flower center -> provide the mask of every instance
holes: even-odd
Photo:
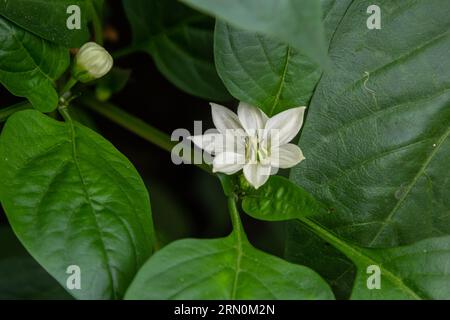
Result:
[[[269,144],[265,143],[261,143],[261,142],[257,134],[252,136],[246,137],[245,146],[245,154],[246,162],[252,164],[258,164],[256,163],[265,164],[269,160],[270,154],[270,149]]]

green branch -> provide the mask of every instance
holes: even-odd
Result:
[[[172,152],[172,149],[179,143],[171,140],[170,136],[149,125],[140,119],[130,114],[110,103],[105,102],[101,102],[90,96],[84,96],[79,99],[82,105],[99,114],[150,142],[156,145],[165,151]],[[210,174],[212,169],[207,165],[202,163],[203,164],[196,165]],[[183,155],[180,156],[185,163],[191,163],[192,159],[190,155]],[[194,148],[193,147],[194,153],[199,153],[200,151]]]

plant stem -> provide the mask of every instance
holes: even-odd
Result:
[[[248,240],[240,218],[240,215],[237,206],[237,201],[238,197],[234,194],[233,194],[228,197],[228,205],[233,227],[232,235],[234,236],[235,242],[235,248],[237,252],[235,271],[236,269],[235,276],[233,282],[231,294],[231,298],[232,300],[236,299],[236,295],[239,281],[239,277],[241,273],[241,268],[242,258],[244,254],[244,244],[248,243]]]
[[[66,105],[62,105],[58,107],[58,110],[61,115],[66,122],[72,122],[72,119],[68,111],[68,107]]]
[[[5,108],[1,109],[0,110],[0,123],[6,121],[8,117],[15,113],[16,112],[32,108],[31,104],[30,103],[25,101],[26,102],[21,102]]]
[[[137,117],[133,116],[114,105],[106,102],[101,102],[90,96],[84,96],[79,99],[82,105],[96,112],[148,141],[169,152],[172,152],[172,150],[178,143],[171,140],[170,136],[149,125]],[[192,160],[191,156],[183,154],[181,157],[184,163],[190,163]],[[211,168],[203,163],[197,165],[202,169],[211,174]],[[193,152],[199,152],[196,148]]]
[[[70,78],[65,84],[60,91],[60,95],[61,97],[65,95],[68,92],[77,84],[78,80],[71,76]]]
[[[247,239],[242,223],[237,205],[237,196],[233,194],[233,195],[229,196],[228,199],[228,207],[233,228],[233,231],[237,238],[238,243],[242,243],[245,239],[245,242]]]

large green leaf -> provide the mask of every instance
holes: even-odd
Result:
[[[323,213],[314,219],[341,236],[367,246],[392,246],[411,243],[420,239],[450,234],[450,205],[448,172],[450,168],[450,61],[447,56],[450,51],[450,2],[443,0],[417,1],[385,1],[377,1],[382,11],[382,30],[368,30],[365,26],[367,15],[362,14],[372,1],[354,1],[343,16],[330,45],[330,55],[335,66],[324,74],[314,94],[300,142],[307,160],[293,170],[291,178],[329,206],[335,208],[335,214]]]
[[[308,58],[293,46],[260,34],[235,28],[223,22],[217,22],[215,33],[215,57],[217,69],[221,78],[232,95],[239,100],[259,107],[267,114],[271,116],[292,107],[308,105],[321,74],[320,68]],[[342,0],[335,4],[332,0],[323,1],[325,34],[328,41],[333,35],[338,21],[336,17],[342,16],[347,8],[349,0]]]
[[[411,245],[386,249],[364,249],[344,242],[329,231],[307,221],[315,234],[319,234],[326,241],[334,245],[355,263],[357,269],[351,299],[369,299],[373,300],[392,299],[450,299],[450,270],[447,265],[450,260],[450,237],[446,236],[423,240]],[[368,271],[370,266],[378,266],[381,272],[381,289],[369,289],[367,283],[372,274]]]
[[[318,272],[330,285],[337,299],[348,299],[351,295],[356,272],[356,268],[353,262],[349,259],[340,251],[306,227],[305,225],[297,221],[293,221],[286,224],[285,231],[287,235],[285,239],[285,250],[284,255],[285,259],[291,262],[306,266]]]
[[[362,250],[362,255],[357,264],[359,268],[352,294],[352,299],[433,299],[446,300],[450,299],[450,270],[447,265],[450,260],[450,237],[446,236],[423,240],[412,245],[395,248],[385,249],[380,249]],[[381,290],[367,290],[367,267],[369,264],[373,265],[375,260],[379,264],[381,271]]]
[[[259,107],[268,115],[271,116],[292,107],[304,105],[308,103],[316,84],[320,77],[321,73],[317,66],[290,46],[276,41],[268,37],[234,28],[230,25],[219,21],[216,25],[215,38],[215,53],[217,69],[224,83],[233,96],[240,100]]]
[[[69,52],[66,50],[54,44],[48,42],[24,30],[5,19],[0,16],[0,81],[12,94],[22,97],[26,97],[33,105],[37,109],[44,112],[49,112],[53,110],[57,107],[58,97],[55,87],[55,81],[67,68],[69,64]]]
[[[308,229],[303,224],[291,222],[288,224],[285,253],[286,259],[292,262],[307,266],[318,272],[321,276],[325,278],[332,288],[337,298],[344,299],[350,297],[355,272],[353,264],[345,255]],[[295,219],[300,215],[304,217],[312,217],[319,212],[331,212],[326,207],[319,203],[306,191],[284,178],[276,176],[270,178],[269,182],[256,192],[252,189],[248,190],[243,184],[242,188],[246,190],[241,204],[245,212],[257,219],[268,221],[282,221]]]
[[[91,0],[47,0],[43,1],[29,0],[4,0],[0,2],[0,15],[10,20],[30,32],[40,37],[67,47],[78,47],[88,40],[89,36],[89,31],[87,26],[87,22],[91,15]],[[81,28],[72,30],[67,27],[67,19],[72,15],[67,13],[67,8],[72,5],[76,5],[80,8],[81,18]]]
[[[151,253],[153,242],[153,230],[149,200],[145,186],[132,164],[109,143],[93,131],[71,121],[64,123],[52,119],[34,110],[17,112],[8,119],[0,138],[0,174],[2,181],[0,188],[0,199],[15,233],[29,252],[64,287],[67,279],[66,269],[72,264],[81,268],[81,290],[70,290],[76,298],[89,299],[100,299],[121,298],[136,272]]]
[[[450,299],[450,270],[447,265],[450,260],[450,236],[424,240],[408,246],[386,249],[365,249],[340,239],[336,234],[312,220],[307,214],[310,206],[309,202],[304,202],[305,208],[297,208],[297,219],[314,234],[340,251],[354,263],[357,269],[357,273],[352,294],[352,299]],[[289,201],[296,203],[309,196],[305,191],[286,179],[279,177],[272,177],[267,184],[257,190],[247,190],[243,200],[243,209],[254,218],[271,221],[282,221],[294,218],[284,206],[284,194],[298,194]],[[369,266],[376,266],[380,268],[381,274],[381,289],[368,289],[367,280],[370,275],[367,271]],[[303,248],[305,239],[302,234],[292,233],[290,239],[290,245],[295,249]],[[325,252],[324,258],[316,255],[316,259],[322,259],[321,264],[330,263],[336,265],[336,255]],[[275,209],[269,213],[264,211],[264,203],[270,202],[277,202],[271,206]],[[328,208],[319,204],[314,205],[317,211],[331,214]],[[267,191],[282,184],[283,188],[277,187],[277,197]],[[325,270],[325,274],[330,274],[330,270]],[[352,273],[350,264],[347,269]],[[342,270],[341,275],[348,271]]]
[[[327,53],[324,38],[324,29],[321,19],[322,17],[320,1],[314,0],[220,0],[213,1],[208,0],[181,0],[199,10],[202,10],[236,26],[250,31],[271,36],[278,41],[280,40],[291,45],[311,57],[314,61],[324,63],[326,60]]]
[[[325,282],[313,271],[303,266],[295,265],[255,249],[244,239],[234,233],[227,238],[210,240],[195,240],[191,239],[174,242],[155,254],[143,267],[128,290],[125,298],[130,299],[297,299],[332,299],[333,295]]]
[[[213,39],[214,20],[195,11],[179,3],[175,0],[122,0],[127,15],[132,27],[133,35],[133,47],[149,53],[153,58],[156,65],[163,75],[181,89],[193,95],[216,101],[227,100],[231,98],[222,82],[218,76],[214,66]]]

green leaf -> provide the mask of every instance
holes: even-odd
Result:
[[[218,72],[230,93],[237,99],[259,107],[270,116],[294,107],[308,105],[318,81],[322,73],[318,65],[292,46],[266,36],[248,31],[241,30],[222,22],[217,22],[215,34],[215,59]],[[338,2],[328,0],[322,2],[324,16],[325,36],[329,41],[333,36],[340,17],[344,14],[350,0],[342,0]]]
[[[288,227],[285,254],[287,260],[310,267],[327,280],[338,299],[345,299],[350,296],[355,272],[353,264],[346,256],[299,223],[289,222]],[[285,178],[273,175],[257,192],[253,189],[245,189],[242,201],[242,207],[245,212],[256,219],[268,221],[283,221],[296,219],[299,215],[312,218],[319,212],[327,212],[333,215],[333,210],[319,203],[308,193]]]
[[[126,294],[125,299],[272,299],[334,299],[331,291],[324,281],[313,271],[305,267],[292,264],[255,249],[244,239],[239,240],[235,233],[226,238],[210,240],[197,240],[191,239],[174,242],[156,253],[141,269]]]
[[[365,249],[344,242],[328,231],[320,227],[316,224],[307,222],[315,234],[319,234],[322,238],[336,247],[355,263],[357,270],[357,274],[355,279],[351,299],[387,300],[392,299],[450,299],[450,286],[448,286],[448,279],[450,275],[450,271],[447,266],[450,259],[450,237],[448,236],[423,240],[412,245],[386,249]],[[367,283],[371,274],[368,270],[369,266],[376,266],[380,268],[381,274],[381,288],[369,290]],[[293,240],[298,234],[294,233],[290,240],[295,242],[290,246],[296,246],[297,250],[300,248],[298,240]],[[327,261],[328,257],[321,262]]]
[[[293,221],[288,224],[285,254],[287,260],[310,267],[324,277],[333,289],[337,298],[345,299],[350,296],[355,272],[353,264],[345,255],[302,225]],[[300,216],[313,218],[317,212],[326,212],[333,214],[332,210],[319,203],[308,193],[285,178],[277,176],[272,176],[269,181],[258,190],[250,189],[245,189],[242,200],[242,207],[245,212],[256,219],[268,221],[283,221],[296,219]]]
[[[5,108],[0,109],[0,123],[2,123],[7,120],[8,117],[15,113],[15,112],[32,108],[32,106],[30,103],[23,101],[25,102],[20,102]]]
[[[257,0],[218,0],[214,1],[206,0],[181,0],[184,2],[200,10],[204,11],[237,27],[254,32],[270,36],[274,39],[289,44],[295,48],[301,50],[316,62],[323,64],[327,61],[327,50],[324,39],[324,28],[321,20],[322,18],[321,5],[320,1],[314,0],[267,0],[263,1]]]
[[[450,236],[424,240],[408,246],[386,249],[365,249],[341,239],[334,233],[319,224],[306,215],[310,208],[297,208],[297,219],[314,234],[340,251],[356,265],[357,273],[352,294],[352,299],[450,299],[450,286],[446,285],[450,272],[447,261],[450,261]],[[289,212],[285,212],[283,207],[284,197],[275,198],[266,191],[273,188],[274,180],[277,185],[284,184],[284,188],[276,190],[282,194],[292,193],[297,187],[286,179],[279,177],[272,177],[267,184],[257,190],[249,191],[243,197],[243,209],[254,218],[270,221],[282,221],[294,218]],[[369,266],[376,266],[380,268],[381,274],[381,288],[369,290],[367,284],[369,275],[367,271]],[[296,253],[303,247],[305,239],[302,234],[295,232],[290,235],[290,246],[296,249]],[[271,205],[275,209],[268,213],[254,205],[244,204],[249,201],[253,202],[258,198],[260,203],[264,203],[270,200],[278,203]],[[325,250],[321,263],[336,263],[336,255]],[[293,198],[291,202],[297,202],[301,198]],[[330,270],[325,270],[325,274],[330,274]],[[316,204],[315,208],[320,208],[320,204]],[[315,259],[321,259],[317,255],[317,250]],[[305,207],[311,204],[305,203]],[[353,269],[348,265],[349,270]]]
[[[160,1],[156,0],[124,0],[123,3],[133,31],[133,47],[146,52],[152,56],[160,72],[179,88],[190,94],[216,101],[230,100],[231,98],[222,82],[218,76],[214,65],[213,42],[214,20],[195,11],[173,0]]]
[[[286,260],[297,264],[304,265],[314,270],[322,276],[330,285],[337,299],[349,299],[351,295],[356,272],[356,268],[353,262],[349,259],[340,251],[318,236],[299,221],[292,221],[286,224],[285,231],[286,236],[284,256]]]
[[[61,285],[66,286],[67,266],[76,265],[81,268],[81,290],[70,290],[72,296],[82,299],[102,299],[121,298],[136,272],[152,252],[153,230],[148,194],[140,177],[130,162],[108,142],[93,131],[73,122],[61,123],[33,110],[17,112],[8,119],[0,138],[0,174],[2,181],[0,188],[0,198],[12,228],[28,251]]]
[[[304,216],[313,216],[319,211],[329,212],[326,207],[317,202],[311,195],[301,188],[296,186],[291,182],[285,178],[277,176],[272,176],[270,180],[257,191],[251,187],[245,191],[242,201],[242,206],[244,211],[251,215],[254,212],[258,213],[256,218],[263,218],[268,221],[281,221],[278,214],[282,214],[282,220],[288,220],[296,218],[300,213]]]
[[[292,47],[259,34],[241,30],[219,21],[216,25],[215,38],[215,56],[217,69],[221,78],[232,95],[239,100],[260,107],[267,115],[271,116],[292,107],[307,105],[321,74],[320,68]]]
[[[309,104],[322,72],[317,64],[293,47],[284,43],[261,34],[241,30],[219,21],[216,25],[215,38],[215,56],[217,69],[221,78],[232,95],[239,100],[257,106],[270,116],[291,108]],[[324,14],[325,36],[329,40],[333,37],[338,20],[336,17],[343,15],[348,6],[349,0],[342,0],[336,3],[332,0],[322,1]]]
[[[450,261],[450,236],[445,236],[423,240],[412,245],[395,248],[385,249],[381,249],[363,250],[366,256],[369,256],[371,261],[364,261],[362,257],[358,263],[359,269],[356,279],[351,299],[429,299],[446,300],[450,299],[450,290],[449,281],[450,271],[448,267],[448,261]],[[367,290],[367,279],[368,275],[366,271],[369,264],[373,264],[372,260],[376,260],[381,269],[381,290]]]
[[[43,1],[29,0],[4,0],[0,2],[0,15],[12,21],[16,24],[30,32],[40,37],[66,47],[79,47],[89,39],[89,32],[87,24],[88,20],[91,15],[90,8],[90,0],[47,0]],[[67,27],[67,21],[72,14],[67,12],[67,8],[72,5],[76,5],[80,8],[81,18],[81,28],[72,30]]]
[[[299,144],[307,160],[292,170],[291,179],[303,187],[324,203],[335,208],[336,214],[332,215],[325,213],[315,218],[318,222],[343,237],[364,246],[376,247],[409,244],[421,239],[450,234],[450,198],[448,194],[450,183],[447,173],[450,168],[450,107],[450,60],[446,58],[450,49],[450,2],[443,0],[400,2],[383,0],[377,3],[382,11],[382,30],[368,30],[365,26],[367,16],[360,13],[370,5],[372,1],[356,1],[351,4],[336,31],[330,46],[330,54],[335,66],[324,74],[315,91]],[[429,21],[433,23],[418,24],[417,21]]]
[[[58,99],[58,95],[55,89],[55,80],[59,78],[69,65],[69,52],[62,48],[46,41],[24,30],[5,19],[0,16],[0,82],[14,95],[27,98],[33,105],[37,109],[43,112],[48,112],[52,111],[57,107]]]

